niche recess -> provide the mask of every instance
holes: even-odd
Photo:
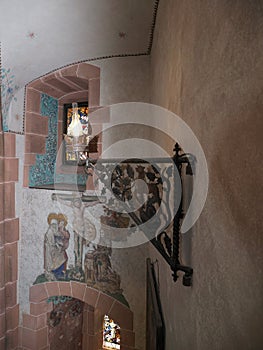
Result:
[[[61,297],[65,298],[65,296],[76,299],[80,302],[83,322],[82,323],[82,344],[81,349],[86,350],[86,349],[95,350],[104,349],[103,344],[103,321],[106,314],[117,323],[121,330],[121,337],[120,350],[135,350],[135,335],[133,329],[133,314],[130,309],[115,299],[95,289],[89,287],[82,283],[72,281],[70,282],[50,282],[38,284],[30,287],[30,313],[23,315],[19,348],[32,350],[41,349],[47,349],[54,350],[58,347],[52,349],[51,345],[54,344],[54,338],[51,327],[56,325],[56,319],[59,315],[55,314],[50,323],[50,318],[52,311],[56,310],[54,303],[46,301]],[[68,320],[75,323],[74,319],[76,315],[69,315]],[[63,335],[63,332],[58,335]]]
[[[85,63],[78,63],[57,70],[33,81],[26,86],[25,121],[25,150],[24,173],[24,186],[28,187],[54,189],[72,189],[72,183],[76,185],[76,178],[78,185],[78,189],[91,189],[86,182],[86,177],[82,168],[63,164],[63,157],[61,152],[63,139],[63,110],[64,104],[75,102],[89,101],[89,114],[98,109],[100,104],[100,68],[96,66]],[[93,132],[95,136],[100,133],[102,123],[106,121],[103,116],[93,123]],[[98,135],[97,153],[92,154],[93,159],[101,154],[101,135]]]

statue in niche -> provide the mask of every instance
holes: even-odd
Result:
[[[44,265],[45,275],[48,280],[54,280],[59,279],[64,277],[66,270],[68,257],[66,251],[69,245],[69,241],[70,235],[67,229],[66,231],[67,220],[66,216],[63,214],[50,213],[47,219],[49,227],[45,235],[44,244]]]

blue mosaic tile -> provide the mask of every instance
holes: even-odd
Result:
[[[56,183],[63,183],[85,185],[87,177],[85,175],[75,174],[57,174],[55,169],[57,152],[57,135],[58,113],[58,101],[54,98],[45,94],[41,94],[41,103],[40,107],[41,115],[48,117],[48,135],[46,139],[46,154],[36,155],[36,164],[30,167],[29,178],[29,187],[37,187],[43,185],[50,185]]]
[[[30,167],[29,178],[29,186],[32,187],[53,184],[54,180],[55,166],[57,150],[57,134],[58,112],[58,101],[54,98],[45,94],[41,94],[40,110],[42,116],[48,116],[48,135],[46,139],[46,154],[36,155],[36,164]]]

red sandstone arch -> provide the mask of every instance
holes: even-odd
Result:
[[[26,86],[25,113],[25,118],[24,122],[25,130],[25,150],[24,173],[24,186],[28,188],[29,167],[35,163],[36,154],[44,154],[46,138],[48,133],[48,119],[40,114],[40,99],[41,93],[45,93],[57,99],[59,104],[58,119],[58,150],[60,146],[63,138],[63,104],[78,101],[89,101],[89,108],[91,113],[100,107],[100,68],[96,66],[85,63],[79,63],[59,69],[33,81]],[[95,134],[99,133],[101,129],[101,124],[108,121],[108,117],[103,116],[98,122]],[[71,167],[62,167],[61,170],[64,173],[71,173]],[[98,156],[101,152],[101,139],[99,136],[98,145]]]
[[[102,327],[104,314],[108,314],[121,328],[121,350],[130,350],[135,349],[135,335],[133,331],[133,314],[130,309],[115,299],[103,293],[80,282],[71,281],[69,282],[48,282],[35,285],[30,288],[29,296],[30,304],[30,314],[24,314],[21,330],[20,347],[32,350],[49,349],[48,336],[47,313],[51,311],[52,306],[51,303],[47,303],[47,298],[54,296],[69,296],[81,300],[87,305],[86,312],[87,319],[93,319],[88,324],[84,336],[83,348],[91,350],[97,350],[102,349]]]

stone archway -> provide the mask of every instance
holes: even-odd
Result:
[[[121,327],[121,350],[135,349],[135,335],[133,331],[133,314],[130,309],[115,299],[103,293],[80,282],[71,281],[69,282],[48,282],[35,285],[30,288],[29,298],[30,304],[30,314],[23,314],[23,320],[21,330],[20,347],[32,350],[49,349],[48,329],[47,320],[47,315],[52,309],[52,303],[47,303],[47,299],[54,296],[68,296],[83,301],[87,306],[85,310],[87,321],[87,325],[83,334],[83,349],[95,350],[102,349],[102,332],[103,318],[105,314],[114,319]]]
[[[41,114],[41,98],[43,94],[47,95],[57,103],[56,115],[56,127],[57,147],[52,152],[57,153],[63,140],[63,105],[77,101],[88,101],[90,113],[100,108],[100,68],[96,66],[86,63],[77,63],[72,65],[61,68],[36,79],[28,84],[26,87],[25,112],[24,126],[25,140],[24,182],[24,186],[29,187],[30,169],[36,162],[36,155],[42,155],[46,154],[46,140],[49,134],[48,122],[49,118],[46,114]],[[94,124],[94,134],[98,135],[97,148],[97,153],[93,157],[100,156],[102,147],[100,131],[102,123],[108,121],[109,116],[103,117]],[[66,174],[70,174],[76,171],[69,166],[67,167],[62,165],[62,159],[59,160],[60,165],[58,168],[59,173]]]

